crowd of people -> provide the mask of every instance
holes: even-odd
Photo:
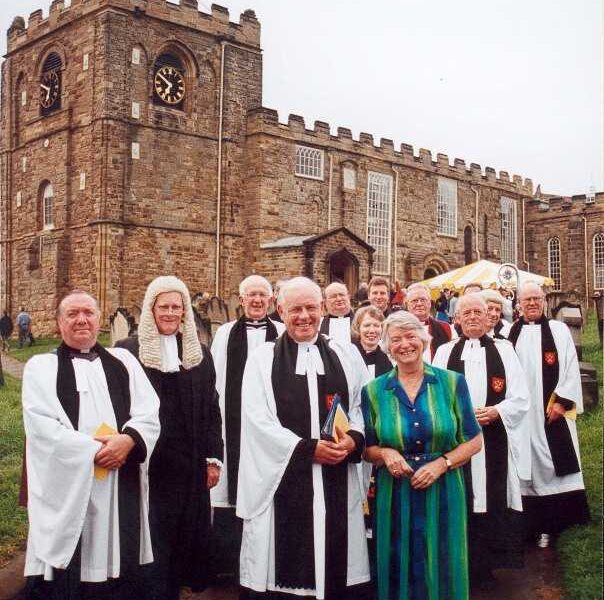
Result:
[[[430,289],[419,283],[392,290],[387,278],[373,277],[355,311],[346,285],[335,281],[323,289],[303,276],[271,283],[260,275],[249,275],[239,285],[242,316],[217,328],[210,349],[199,343],[189,292],[183,282],[172,276],[157,277],[146,290],[137,333],[106,350],[97,343],[100,316],[96,299],[82,289],[70,292],[59,304],[56,317],[63,342],[56,352],[32,357],[24,369],[23,390],[29,529],[25,569],[27,598],[95,598],[177,600],[183,586],[198,591],[226,577],[239,582],[241,599],[285,599],[296,595],[326,600],[440,598],[468,600],[471,587],[492,588],[497,568],[522,568],[525,542],[547,547],[564,528],[589,520],[576,431],[576,415],[582,412],[581,380],[573,339],[564,323],[546,319],[544,290],[532,282],[520,286],[515,304],[498,292],[475,284],[457,293],[445,289],[434,303]]]

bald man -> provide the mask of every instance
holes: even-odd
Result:
[[[350,329],[353,316],[351,305],[350,295],[346,285],[340,282],[333,282],[326,287],[324,291],[324,302],[325,314],[322,319],[320,327],[320,332],[344,343],[350,343],[351,339]]]

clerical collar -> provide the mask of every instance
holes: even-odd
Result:
[[[331,319],[338,319],[351,318],[352,314],[350,311],[349,313],[342,315],[339,316],[333,315],[330,313],[327,314],[327,317]]]
[[[318,334],[316,335],[315,335],[313,339],[309,341],[299,342],[295,342],[297,343],[299,347],[303,348],[308,347],[315,345],[318,338]]]
[[[65,345],[68,351],[68,356],[70,359],[77,358],[87,360],[91,362],[96,359],[100,355],[93,348],[83,349],[76,349],[69,346]]]
[[[267,326],[267,318],[265,317],[266,318],[260,320],[246,319],[245,323],[247,328],[262,328]]]

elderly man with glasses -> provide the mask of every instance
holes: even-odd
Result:
[[[423,360],[430,364],[438,348],[457,336],[451,328],[449,324],[435,319],[430,314],[432,303],[429,289],[422,284],[417,283],[408,287],[406,301],[408,311],[418,318],[431,338],[430,343],[424,351],[423,356]]]
[[[529,531],[536,535],[539,547],[547,547],[553,535],[572,525],[584,523],[590,519],[581,468],[575,416],[583,411],[581,377],[573,339],[567,326],[560,321],[548,320],[544,313],[545,295],[540,286],[530,281],[520,288],[518,297],[523,316],[512,326],[508,338],[515,348],[526,375],[531,398],[530,419],[531,454],[531,481],[523,486],[523,503]]]
[[[267,315],[273,292],[270,282],[260,275],[251,275],[242,280],[239,287],[239,299],[244,313],[239,319],[223,324],[216,332],[211,349],[216,368],[216,380],[223,427],[223,437],[225,444],[224,463],[219,483],[211,492],[211,502],[214,509],[215,566],[217,573],[236,575],[238,571],[238,564],[241,539],[241,522],[235,515],[240,448],[242,378],[247,359],[255,348],[267,341],[274,341],[285,328],[283,324],[272,320]]]

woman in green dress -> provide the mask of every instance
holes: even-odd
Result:
[[[376,517],[378,600],[467,600],[469,596],[465,487],[462,467],[482,446],[482,434],[474,415],[466,381],[462,375],[423,364],[422,355],[430,340],[420,320],[406,311],[397,311],[384,321],[383,345],[396,364],[395,369],[373,380],[364,387],[362,397],[366,438],[366,459],[378,466]]]

